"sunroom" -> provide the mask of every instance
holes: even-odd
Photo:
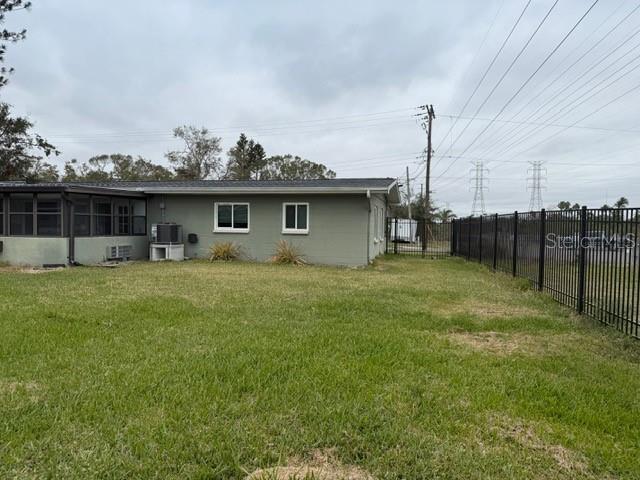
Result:
[[[115,258],[145,258],[147,251],[147,207],[145,194],[109,188],[78,186],[58,184],[36,185],[10,182],[0,184],[0,261],[11,264],[54,265],[94,263]]]

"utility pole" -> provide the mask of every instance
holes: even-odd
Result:
[[[424,202],[425,220],[427,220],[429,216],[430,198],[430,175],[432,151],[432,122],[435,117],[435,113],[432,105],[425,104],[419,107],[417,107],[423,111],[423,113],[416,114],[422,119],[421,126],[427,133],[426,163],[425,176],[425,189]]]
[[[411,196],[410,181],[409,172],[409,168],[407,165],[406,170],[406,179],[407,197],[408,211],[408,215],[409,219],[412,219],[411,206]]]

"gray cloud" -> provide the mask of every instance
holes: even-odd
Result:
[[[525,3],[496,1],[404,2],[233,2],[179,1],[93,2],[40,0],[31,11],[12,14],[8,25],[28,28],[28,40],[10,48],[7,60],[17,70],[9,86],[2,91],[3,99],[36,122],[38,130],[60,146],[64,154],[56,162],[111,152],[140,154],[162,163],[164,152],[176,145],[169,134],[173,127],[184,123],[208,126],[223,138],[224,147],[229,149],[242,129],[262,142],[269,153],[295,153],[327,164],[343,176],[402,175],[407,164],[414,173],[421,167],[414,156],[425,147],[425,136],[406,109],[429,101],[437,108],[433,140],[441,155],[465,124],[461,119],[450,137],[444,138],[453,120],[445,116],[457,114]],[[547,204],[564,199],[598,206],[617,194],[633,198],[640,171],[634,164],[638,145],[633,134],[572,129],[524,154],[515,154],[559,130],[551,127],[506,154],[495,156],[501,145],[514,140],[503,136],[512,128],[496,123],[464,156],[489,158],[490,186],[486,196],[489,210],[521,210],[529,204],[526,188],[527,161],[540,158],[548,162]],[[602,2],[501,117],[509,118],[533,95],[544,92],[516,118],[524,119],[556,89],[542,87],[633,7],[626,2]],[[478,116],[491,119],[587,8],[584,1],[563,1]],[[472,195],[468,187],[469,159],[456,160],[446,174],[442,174],[452,159],[435,159],[433,187],[436,199],[463,214],[470,210]],[[472,114],[507,67],[552,1],[535,2],[465,113]],[[584,125],[621,129],[640,129],[636,93],[584,121]],[[638,25],[639,14],[616,31],[557,85],[580,82],[589,63],[606,54]],[[640,73],[636,72],[557,122],[568,125],[639,81]],[[460,154],[487,122],[475,120],[450,153]],[[484,44],[483,38],[501,3],[501,9]],[[349,116],[386,111],[391,113],[368,116]],[[333,121],[301,122],[332,117]],[[422,175],[413,184],[418,192]]]

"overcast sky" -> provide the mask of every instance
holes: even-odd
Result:
[[[434,104],[433,144],[435,151],[432,189],[438,204],[468,215],[473,201],[470,179],[471,160],[483,159],[487,172],[486,212],[528,209],[527,161],[546,161],[546,188],[542,196],[547,207],[563,199],[598,207],[625,194],[633,205],[640,205],[638,150],[640,139],[640,85],[640,16],[639,1],[600,0],[539,70],[540,65],[591,6],[594,0],[560,0],[516,61],[516,57],[552,6],[555,0],[533,0],[483,82],[479,81],[525,7],[527,0],[468,1],[336,2],[158,1],[73,1],[35,0],[31,11],[11,13],[6,26],[28,29],[27,40],[10,48],[6,62],[17,69],[1,98],[37,124],[37,130],[63,151],[54,162],[60,166],[68,159],[85,160],[102,152],[140,155],[165,164],[164,152],[180,145],[171,136],[172,127],[184,124],[204,126],[222,138],[225,152],[243,131],[263,144],[268,154],[295,154],[327,165],[342,177],[403,176],[408,165],[415,193],[424,181],[419,155],[426,145],[426,136],[414,117],[416,105]],[[477,91],[456,123],[456,118],[478,84]]]

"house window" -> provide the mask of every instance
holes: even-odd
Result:
[[[73,234],[79,236],[89,236],[91,233],[91,214],[90,201],[89,197],[80,197],[73,200],[74,212],[74,217]]]
[[[10,235],[29,236],[33,235],[34,231],[33,226],[34,215],[33,202],[33,195],[29,194],[15,194],[10,196],[10,209],[9,213],[10,225]]]
[[[309,232],[309,203],[283,203],[283,233],[305,234]]]
[[[112,207],[111,200],[107,198],[94,198],[93,202],[94,222],[95,227],[94,236],[110,236],[112,233]]]
[[[61,236],[62,232],[62,207],[60,195],[53,195],[39,194],[36,199],[37,211],[37,235],[42,236]]]
[[[218,203],[216,202],[214,206],[214,231],[219,232],[232,232],[245,233],[249,232],[249,203]]]
[[[132,219],[133,235],[146,235],[146,200],[132,200]]]

